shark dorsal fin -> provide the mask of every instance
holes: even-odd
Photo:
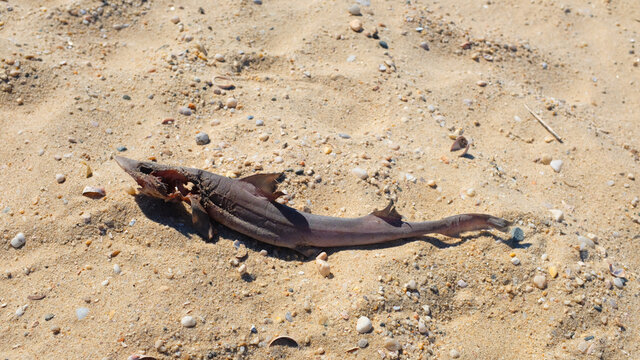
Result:
[[[391,200],[385,208],[381,210],[375,210],[370,214],[382,219],[391,224],[399,224],[402,220],[402,216],[397,212],[393,201]]]
[[[265,174],[256,174],[240,179],[241,181],[252,184],[258,190],[260,194],[268,198],[273,201],[283,194],[282,192],[276,191],[278,184],[277,179],[281,177],[283,173],[269,173]]]

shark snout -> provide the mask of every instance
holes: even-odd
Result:
[[[136,171],[140,163],[139,161],[134,160],[127,158],[119,156],[115,156],[114,158],[121,168],[128,172]]]

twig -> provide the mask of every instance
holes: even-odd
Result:
[[[548,125],[535,113],[525,104],[524,105],[525,107],[538,122],[551,134],[555,137],[558,142],[563,143],[563,141],[561,137]]]

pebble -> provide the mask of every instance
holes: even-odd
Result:
[[[276,156],[274,159],[274,163],[275,163],[279,164],[284,162],[284,161],[283,157],[279,156]]]
[[[469,285],[462,279],[458,281],[457,284],[460,288],[465,288]]]
[[[55,317],[55,315],[50,313],[48,315],[47,313],[44,317],[45,321],[49,321]]]
[[[406,289],[414,291],[417,290],[417,285],[416,281],[412,279],[405,285]]]
[[[355,32],[360,32],[363,30],[363,26],[362,22],[358,19],[353,19],[349,24],[350,28]]]
[[[264,126],[264,121],[259,119],[257,121],[256,119],[255,125],[258,126]]]
[[[265,142],[263,141],[267,141],[269,139],[269,135],[265,133],[263,133],[258,136],[258,138],[259,140]]]
[[[524,233],[522,229],[518,227],[513,227],[510,232],[511,240],[513,240],[515,242],[521,242],[523,241],[525,237]]]
[[[57,182],[60,183],[60,184],[65,182],[66,180],[66,178],[64,174],[56,174],[56,176],[55,177]]]
[[[556,266],[550,266],[548,269],[549,274],[552,278],[556,278],[558,274],[558,271]]]
[[[185,107],[180,107],[178,111],[180,115],[188,116],[192,115],[192,111],[189,107],[183,106]]]
[[[547,154],[543,154],[540,161],[543,165],[549,165],[553,159],[552,158],[551,156]]]
[[[238,100],[232,97],[226,100],[225,104],[227,108],[236,108],[238,104]]]
[[[429,45],[427,42],[421,42],[420,45],[421,48],[427,51],[429,51],[430,50]]]
[[[553,169],[556,172],[560,172],[563,165],[563,161],[561,160],[552,160],[550,163],[550,165]]]
[[[373,328],[371,320],[368,317],[362,316],[357,320],[356,328],[357,332],[362,334],[370,332]]]
[[[586,341],[581,341],[577,346],[578,351],[583,354],[586,353],[589,347],[589,343]]]
[[[628,173],[627,176],[628,179],[633,181],[634,179],[635,181],[635,175],[632,173]]]
[[[624,282],[621,278],[617,278],[617,277],[613,279],[613,284],[618,288],[623,288],[624,286]]]
[[[174,16],[169,20],[173,23],[176,24],[180,22],[180,18],[178,16]]]
[[[184,327],[188,328],[192,328],[196,326],[196,320],[191,316],[185,316],[181,319],[181,323]]]
[[[113,266],[113,270],[114,274],[118,275],[121,274],[121,268],[118,264],[114,264]]]
[[[225,62],[225,58],[223,54],[218,54],[220,53],[216,54],[215,53],[214,59],[219,62]]]
[[[546,277],[543,275],[536,275],[533,279],[533,281],[534,285],[540,289],[545,289],[547,285]]]
[[[563,221],[564,217],[564,213],[561,210],[557,209],[550,209],[549,212],[551,212],[553,219],[557,222],[559,222]]]
[[[116,150],[120,152],[123,152],[127,150],[127,147],[123,145],[121,145],[117,147]]]
[[[487,82],[483,80],[480,80],[476,82],[476,85],[480,87],[486,87],[488,83]]]
[[[355,55],[352,55],[348,56],[348,57],[346,61],[349,62],[354,62],[356,60],[356,56]]]
[[[330,275],[331,271],[329,263],[327,261],[319,259],[316,259],[316,264],[319,272],[323,277],[327,277]]]
[[[379,44],[382,48],[387,49],[389,48],[388,44],[384,41],[380,40],[382,41],[379,41]]]
[[[428,328],[424,322],[425,321],[420,320],[418,324],[418,329],[421,334],[427,334],[428,332]]]
[[[358,340],[357,344],[359,348],[366,348],[368,345],[369,344],[367,339],[363,338],[362,338]]]
[[[451,358],[456,359],[460,357],[460,354],[458,350],[454,349],[452,349],[449,354]]]
[[[467,196],[472,197],[474,197],[476,194],[476,192],[474,188],[468,188],[466,192]]]
[[[383,64],[380,64],[378,70],[381,72],[385,72],[387,71],[387,67]]]
[[[293,318],[291,312],[287,311],[285,314],[285,319],[290,322],[293,322]]]
[[[247,273],[247,268],[246,264],[241,264],[243,265],[240,265],[237,271],[242,275],[248,274]]]
[[[582,236],[578,236],[578,240],[580,248],[580,250],[584,250],[588,248],[593,248],[595,247],[595,243],[590,239],[588,237]]]
[[[521,262],[519,258],[515,257],[511,258],[511,260],[512,264],[518,266],[516,265],[520,265]]]
[[[83,190],[82,195],[94,199],[98,199],[104,197],[106,194],[105,189],[101,187],[86,186]]]
[[[435,180],[431,179],[427,181],[427,185],[432,188],[438,187],[437,186],[437,184]]]
[[[395,351],[400,351],[402,348],[401,344],[396,339],[388,338],[384,340],[384,346],[388,351],[397,352]]]
[[[207,133],[201,132],[200,132],[196,134],[195,139],[197,145],[205,145],[209,143],[210,141],[210,139]]]
[[[368,178],[368,174],[366,170],[365,170],[361,168],[357,167],[353,169],[352,168],[352,173],[359,178],[363,180],[365,180]]]
[[[54,325],[50,327],[50,329],[54,335],[55,335],[59,334],[61,330],[60,326]]]
[[[26,241],[25,235],[22,233],[18,233],[10,242],[11,246],[16,249],[21,247],[25,245]]]
[[[80,307],[76,309],[75,313],[78,320],[83,320],[89,313],[89,309],[84,307]]]
[[[354,4],[355,5],[350,6],[348,10],[348,12],[352,15],[357,16],[361,16],[361,10],[359,6]]]
[[[321,253],[317,255],[316,260],[320,260],[327,261],[328,257],[328,254],[325,252],[321,252]]]

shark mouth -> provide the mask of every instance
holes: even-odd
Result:
[[[120,157],[115,159],[123,169],[132,176],[140,187],[139,192],[143,194],[163,199],[169,202],[179,202],[183,201],[190,202],[190,195],[199,194],[193,183],[189,181],[187,177],[178,171],[169,169],[155,170],[153,164],[141,162],[136,162],[132,160]]]

